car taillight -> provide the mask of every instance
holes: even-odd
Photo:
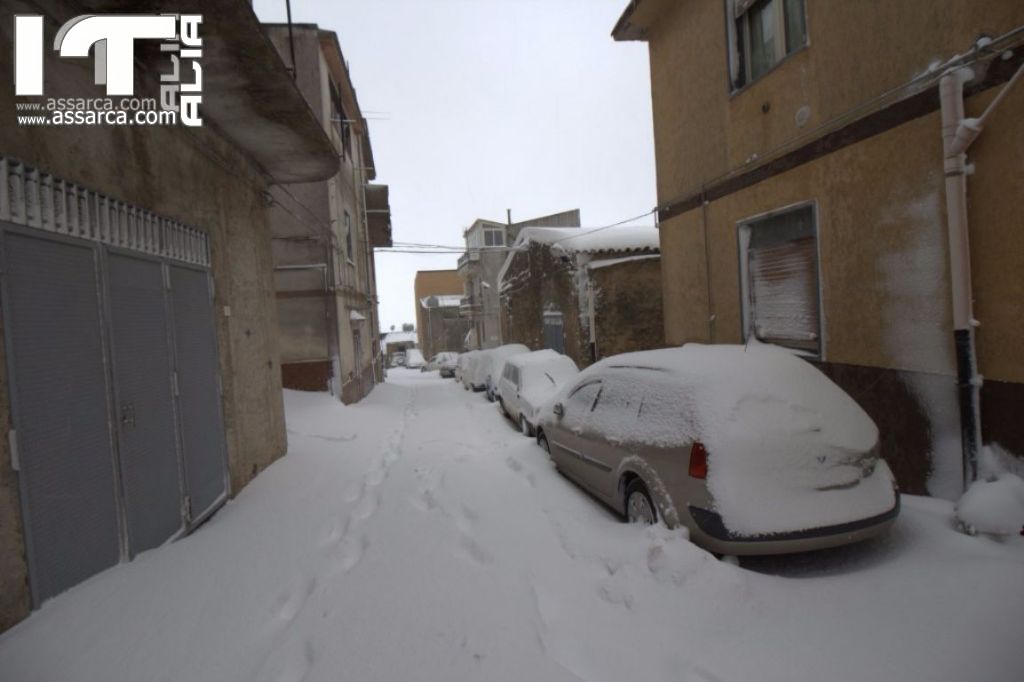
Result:
[[[706,479],[707,475],[707,451],[705,447],[701,442],[697,441],[691,447],[688,472],[690,477],[701,479]]]

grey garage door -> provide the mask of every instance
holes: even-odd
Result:
[[[108,421],[108,390],[101,333],[100,300],[98,294],[96,253],[93,247],[10,233],[5,236],[5,325],[11,384],[10,389],[22,494],[33,598],[37,603],[118,562],[120,555],[120,537],[111,436]]]
[[[215,336],[209,274],[205,271],[170,265],[171,303],[173,313],[181,425],[182,449],[186,472],[190,523],[198,523],[226,494],[225,447],[218,376],[218,356]]]
[[[3,328],[12,412],[11,457],[19,479],[31,588],[35,605],[102,570],[194,527],[226,498],[226,460],[207,236],[200,231],[74,185],[0,156],[0,262],[2,266]]]
[[[129,546],[132,555],[161,544],[182,527],[182,493],[179,472],[168,325],[166,312],[163,266],[159,261],[111,252],[107,260],[112,359],[114,375],[114,421],[118,435],[120,469],[122,473]]]

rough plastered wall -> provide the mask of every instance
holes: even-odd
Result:
[[[224,408],[232,495],[287,450],[276,332],[270,239],[262,193],[267,187],[250,162],[218,136],[213,125],[191,130],[165,127],[134,128],[130,127],[46,128],[18,127],[5,120],[0,127],[0,153],[120,200],[130,202],[204,230],[210,235]],[[0,440],[0,630],[25,616],[29,605],[16,476],[11,469],[6,434],[10,419],[5,365],[0,362],[0,425],[6,428]],[[87,96],[93,91],[91,60],[48,60],[46,64],[47,86],[66,96]],[[10,79],[0,79],[0,113],[15,111]],[[12,54],[12,24],[0,24],[0,54]]]
[[[589,269],[588,274],[595,300],[596,352],[599,359],[620,353],[665,347],[660,259],[656,256],[639,260],[630,260],[611,266]]]

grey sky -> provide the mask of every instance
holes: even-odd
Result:
[[[379,181],[390,185],[394,241],[462,245],[462,230],[478,217],[504,221],[507,207],[516,221],[578,207],[585,226],[600,226],[641,214],[656,204],[649,76],[645,44],[613,42],[609,34],[627,0],[292,0],[292,21],[314,23],[337,32],[365,115],[370,119],[370,131]],[[379,253],[376,260],[382,330],[414,320],[413,280],[416,270],[455,268],[457,256]],[[255,0],[254,7],[261,21],[285,21],[285,0]],[[653,225],[653,216],[637,222]]]

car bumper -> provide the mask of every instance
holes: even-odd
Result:
[[[882,534],[893,524],[900,511],[900,497],[897,491],[894,506],[884,513],[863,519],[834,525],[788,532],[749,536],[735,534],[726,528],[720,515],[713,511],[690,505],[687,509],[693,522],[691,532],[696,543],[715,553],[737,555],[783,554],[824,549],[859,542]]]

